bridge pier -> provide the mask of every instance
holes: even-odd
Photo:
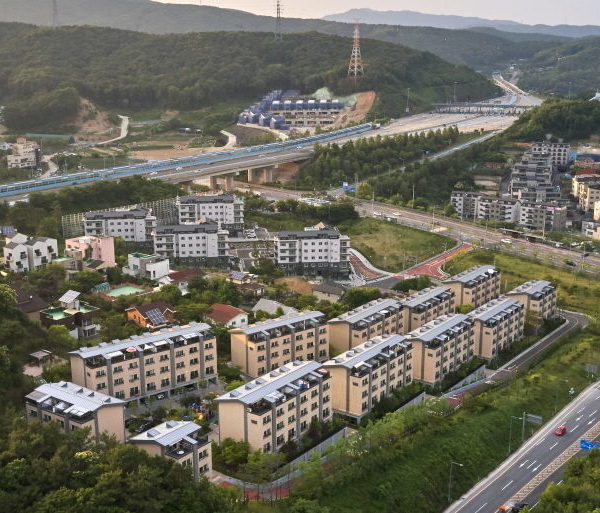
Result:
[[[217,191],[218,189],[218,180],[216,176],[210,176],[209,179],[209,187],[211,191]]]
[[[234,179],[233,175],[228,175],[224,176],[224,190],[227,191],[233,191],[234,189]]]

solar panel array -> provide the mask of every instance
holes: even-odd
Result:
[[[166,318],[162,312],[157,308],[156,308],[149,310],[146,314],[147,316],[153,324],[155,326],[164,325],[162,324],[167,324],[168,322]]]
[[[72,290],[68,290],[63,296],[59,298],[59,302],[66,303],[66,304],[71,303],[77,299],[80,294],[80,292]]]

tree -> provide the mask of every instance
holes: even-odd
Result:
[[[63,355],[70,351],[77,349],[79,346],[78,340],[72,337],[66,327],[61,325],[55,325],[48,328],[48,349],[58,354]]]
[[[81,292],[86,293],[90,292],[93,287],[105,281],[105,277],[97,271],[93,270],[85,270],[74,274],[73,279],[72,288]]]
[[[171,284],[161,286],[160,290],[152,295],[153,300],[162,300],[172,305],[177,305],[182,296],[181,291],[177,285]]]
[[[134,335],[136,330],[134,326],[128,323],[124,314],[112,314],[105,317],[101,320],[101,327],[100,334],[103,340],[124,339]]]
[[[241,386],[245,386],[245,382],[242,380],[236,380],[232,381],[226,385],[225,390],[227,392],[229,392]]]
[[[65,282],[66,274],[65,268],[58,264],[50,264],[38,270],[30,271],[27,276],[27,287],[30,288],[39,295],[45,299],[53,299],[57,294],[60,286]]]
[[[317,501],[300,498],[294,501],[291,506],[289,510],[290,513],[330,513],[331,509],[325,506],[321,506]]]
[[[367,303],[373,300],[381,297],[381,293],[379,289],[373,288],[354,288],[347,291],[342,299],[342,302],[347,305],[349,309],[353,309],[357,307]]]
[[[17,295],[15,291],[9,286],[4,284],[0,284],[0,312],[7,312],[12,310],[16,306],[17,302]]]

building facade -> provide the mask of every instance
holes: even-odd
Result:
[[[58,247],[56,239],[45,237],[32,237],[19,233],[14,233],[6,238],[6,243],[3,250],[4,261],[9,270],[13,272],[26,272],[39,269],[51,263],[58,258]]]
[[[163,396],[174,395],[180,389],[196,389],[200,380],[215,384],[217,380],[217,361],[216,340],[207,323],[191,323],[185,326],[178,326],[121,340],[106,342],[94,347],[83,347],[70,353],[72,378],[73,382],[127,401]]]
[[[360,420],[364,415],[368,414],[375,405],[384,398],[389,396],[395,390],[409,384],[412,380],[412,345],[401,335],[395,334],[376,337],[347,351],[324,363],[324,368],[328,370],[331,376],[333,404],[334,411]]]
[[[347,351],[376,337],[404,332],[404,315],[401,303],[394,299],[385,299],[381,298],[367,303],[328,321],[329,335],[329,342],[332,348],[339,352]]]
[[[179,261],[219,265],[228,263],[229,257],[228,231],[219,229],[216,223],[207,222],[200,224],[170,225],[157,227],[154,232],[154,252],[159,256]]]
[[[95,337],[99,331],[100,327],[96,320],[100,314],[100,309],[79,299],[80,293],[69,289],[59,300],[60,306],[46,308],[40,312],[40,320],[42,325],[47,329],[52,326],[57,325],[66,327],[72,337],[82,340]]]
[[[251,377],[256,377],[294,361],[308,361],[312,360],[325,361],[329,356],[329,346],[328,327],[323,313],[316,311],[305,311],[287,314],[281,317],[230,330],[232,363],[241,368],[243,373]]]
[[[552,204],[534,203],[522,203],[521,208],[519,224],[524,227],[534,230],[543,231],[563,231],[566,229],[567,215],[567,207]]]
[[[128,210],[122,210],[95,212],[86,212],[84,219],[84,229],[86,235],[121,237],[127,242],[144,242],[152,240],[152,233],[156,227],[156,218],[150,209],[142,208],[136,208]]]
[[[25,397],[25,404],[27,419],[37,419],[44,422],[51,421],[58,422],[63,430],[67,433],[78,429],[89,428],[91,436],[97,439],[103,432],[114,436],[119,442],[124,443],[125,439],[124,412],[125,402],[74,383],[63,381],[64,382],[42,384]]]
[[[237,231],[243,230],[244,224],[244,204],[243,200],[227,193],[220,195],[188,196],[178,198],[176,202],[180,224],[191,223],[198,223],[204,220],[210,220],[217,223],[221,229]]]
[[[545,319],[550,319],[557,316],[557,293],[556,289],[550,282],[543,280],[534,280],[525,283],[508,292],[506,295],[519,301],[526,309],[534,312],[539,316]]]
[[[543,142],[534,143],[531,147],[530,151],[534,157],[543,156],[550,156],[552,163],[557,166],[566,166],[569,162],[569,154],[570,146],[568,143],[543,141]]]
[[[22,137],[16,139],[16,143],[11,145],[12,154],[7,155],[7,166],[10,170],[12,168],[31,169],[37,169],[40,167],[41,159],[41,154],[39,146],[35,141],[28,141]]]
[[[451,277],[444,281],[444,285],[450,288],[454,293],[455,301],[456,305],[469,305],[476,308],[499,296],[500,292],[501,278],[500,273],[494,266],[477,266]]]
[[[165,258],[158,255],[151,255],[137,252],[135,253],[128,254],[128,265],[122,269],[124,274],[136,277],[142,279],[159,280],[169,275],[170,273],[170,263],[168,258]]]
[[[331,380],[329,372],[316,361],[294,361],[217,398],[219,410],[219,430],[220,440],[227,438],[248,442],[252,451],[261,450],[266,453],[278,452],[287,441],[298,442],[307,433],[312,420],[323,423],[331,420],[332,414]]]
[[[82,262],[90,258],[95,260],[102,261],[105,267],[116,267],[114,244],[114,238],[109,236],[84,236],[65,240],[65,255],[69,256],[77,262]]]
[[[437,287],[430,287],[411,295],[407,298],[401,301],[403,308],[404,317],[402,333],[406,334],[443,315],[454,312],[457,305],[454,293],[450,287],[446,286],[439,286]]]

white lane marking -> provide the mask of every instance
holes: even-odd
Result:
[[[549,449],[550,450],[551,450],[558,445],[558,442],[556,442],[556,443],[552,445]]]
[[[558,483],[558,485],[562,485],[564,481],[564,480],[561,479]]]
[[[588,425],[590,425],[595,422],[596,419],[595,418],[591,420],[588,422]]]
[[[595,410],[595,411],[588,415],[588,417],[591,417],[597,414],[598,412],[598,410]]]
[[[539,464],[539,465],[532,469],[532,473],[534,473],[538,471],[538,470],[541,466],[541,464]]]
[[[580,416],[576,418],[576,421],[579,422],[581,420],[583,416]]]
[[[576,412],[578,414],[584,411],[585,409],[586,408],[582,408],[582,409]]]
[[[534,444],[534,447],[536,447],[540,445],[540,444],[544,442],[544,439],[540,439],[539,441]]]
[[[533,510],[539,503],[539,501],[535,503],[530,509],[531,510]]]
[[[519,468],[523,467],[529,460],[528,458],[527,460],[523,461],[519,466]]]
[[[477,509],[474,513],[477,513],[486,506],[487,506],[488,503],[487,502],[485,503]]]
[[[577,429],[581,426],[579,424],[575,426],[572,431],[578,430]]]
[[[532,467],[535,464],[537,460],[534,460],[533,462],[529,464],[526,468],[528,469]]]
[[[503,491],[504,490],[510,485],[512,484],[514,480],[512,480],[504,486],[501,490]]]
[[[600,395],[596,397],[596,399],[600,399]]]

